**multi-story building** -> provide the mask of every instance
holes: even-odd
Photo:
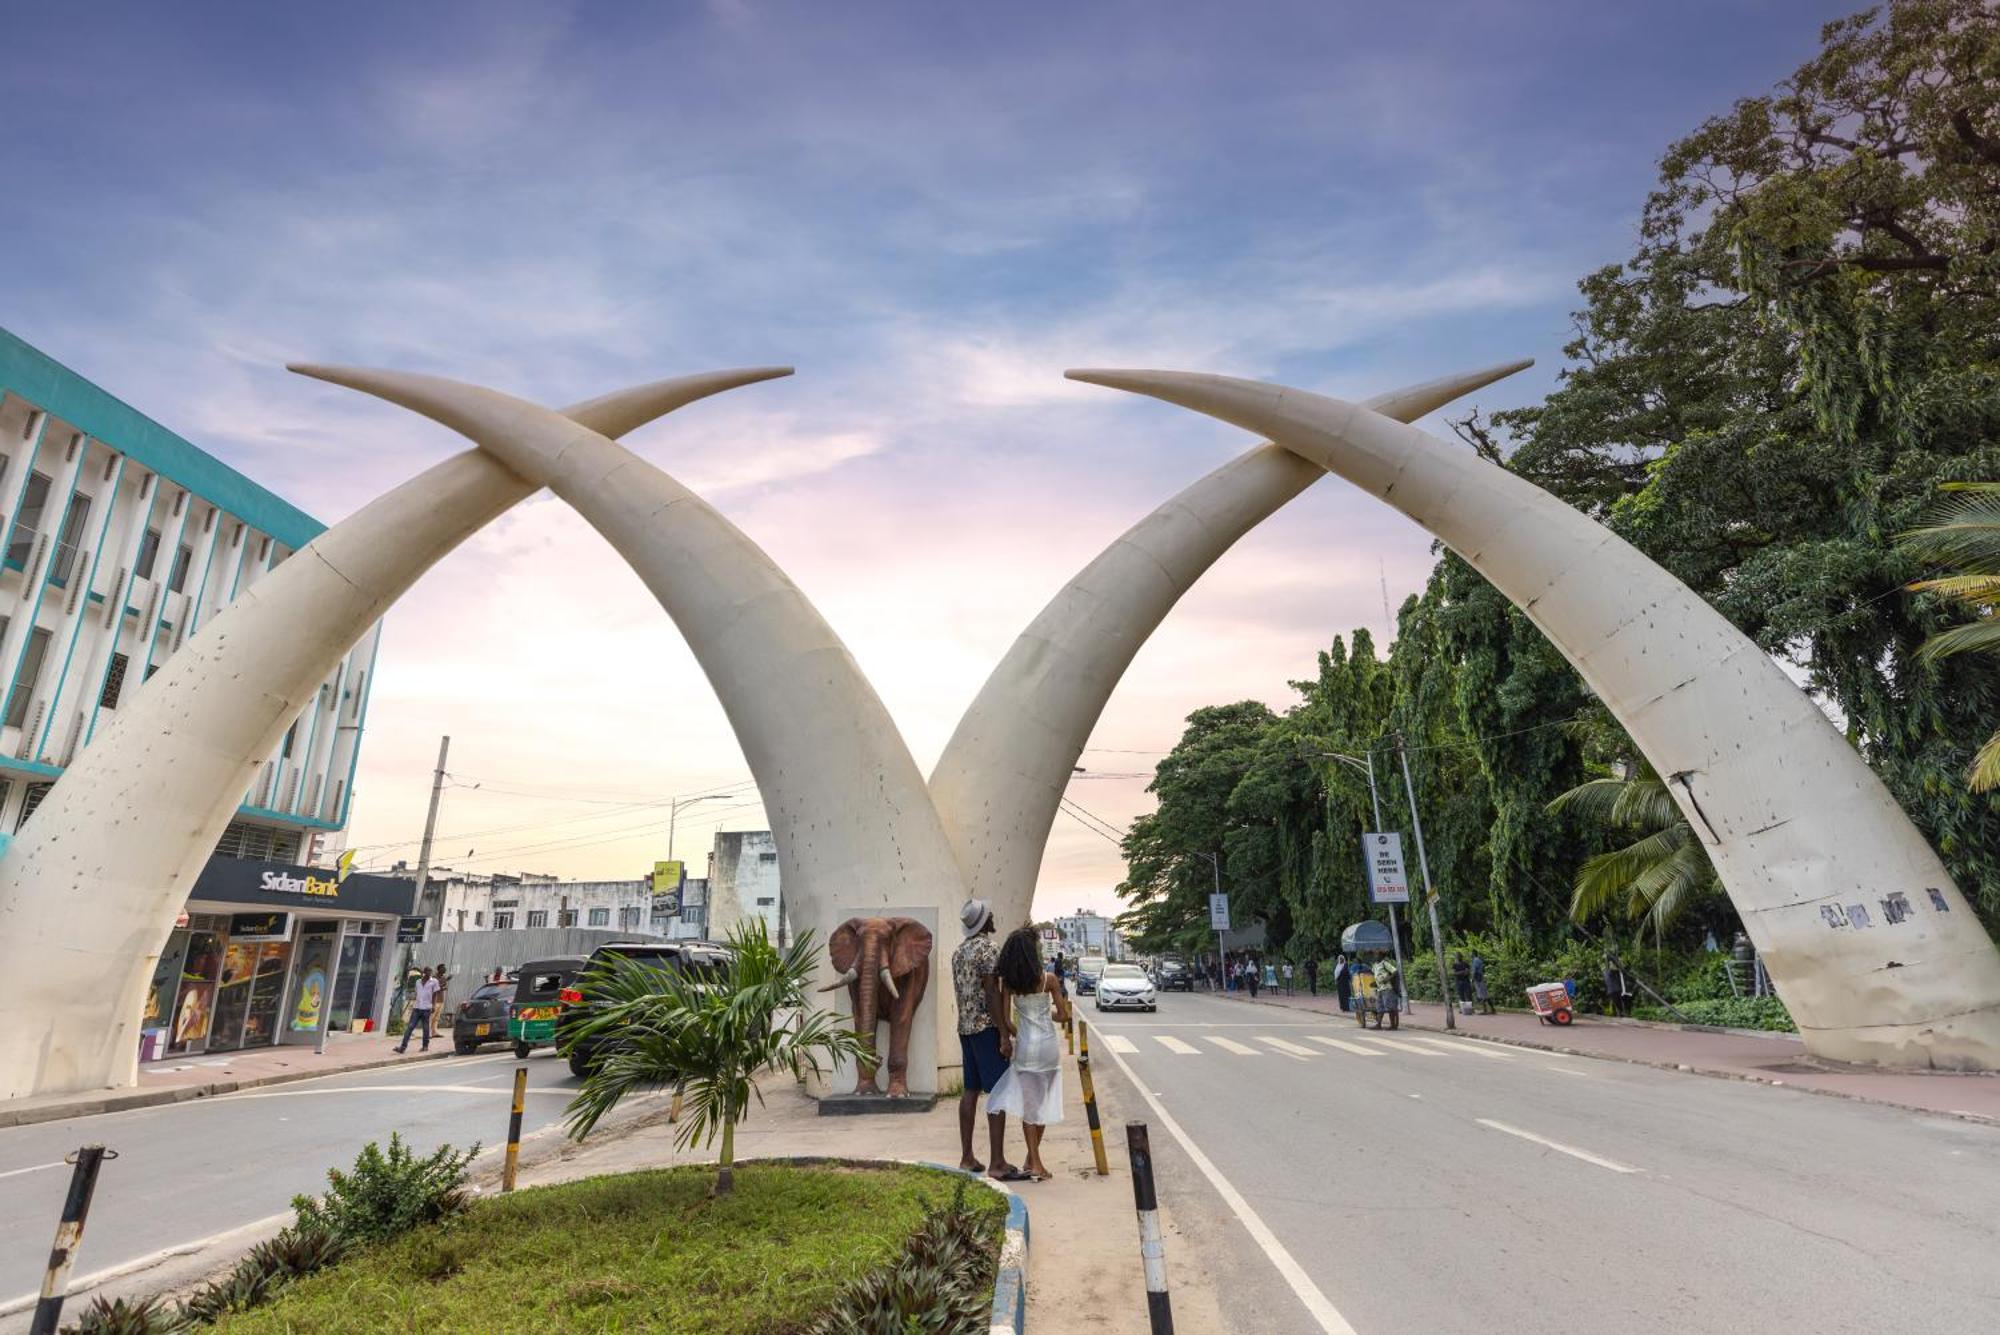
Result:
[[[706,940],[709,880],[705,877],[687,877],[682,880],[677,900],[670,900],[655,892],[651,921],[654,934],[677,940]]]
[[[1122,960],[1125,954],[1122,937],[1110,919],[1088,910],[1079,909],[1074,914],[1054,918],[1054,925],[1061,938],[1063,951],[1067,956],[1100,955],[1112,960]]]
[[[753,918],[762,918],[773,941],[782,940],[783,932],[779,860],[774,838],[770,831],[716,832],[706,885],[707,911],[706,931],[710,940],[723,940],[738,924]]]
[[[428,882],[434,887],[442,885],[442,926],[444,931],[473,931],[584,927],[644,934],[650,932],[653,896],[650,878],[614,881],[562,881],[553,876],[536,874],[457,874],[446,868],[432,868]]]
[[[323,530],[312,517],[5,331],[0,329],[0,743],[0,854],[73,761],[191,635]],[[337,1027],[380,1015],[383,937],[398,914],[409,912],[407,886],[381,877],[334,877],[317,871],[346,825],[380,629],[377,625],[344,657],[259,767],[165,951],[147,1011],[142,1057],[313,1039],[324,1006]]]

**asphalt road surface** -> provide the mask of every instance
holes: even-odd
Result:
[[[368,1140],[385,1141],[394,1130],[420,1154],[447,1142],[460,1147],[505,1143],[515,1058],[491,1046],[480,1053],[271,1086],[226,1096],[0,1131],[0,1306],[38,1290],[70,1175],[62,1157],[86,1141],[108,1144],[120,1155],[102,1170],[75,1274],[87,1275],[287,1212],[293,1194],[323,1191],[328,1167],[347,1167]],[[523,1134],[557,1123],[577,1084],[564,1062],[543,1050],[532,1055]]]
[[[1623,1332],[1992,1332],[2000,1305],[2000,1129],[1835,1098],[1403,1030],[1395,1033],[1197,994],[1162,994],[1158,1014],[1098,1013],[1082,998],[1078,1013],[1092,1023],[1094,1064],[1118,1068],[1153,1104],[1129,1111],[1150,1121],[1165,1201],[1189,1215],[1228,1213],[1262,1262],[1236,1265],[1224,1309],[1241,1314],[1240,1330],[1450,1334],[1597,1328]]]

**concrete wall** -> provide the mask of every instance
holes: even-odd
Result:
[[[717,832],[709,880],[709,939],[721,941],[740,923],[752,918],[761,918],[774,941],[778,937],[780,897],[780,867],[776,843],[770,831]]]
[[[453,1006],[470,995],[471,987],[488,976],[496,965],[511,971],[532,960],[571,954],[586,954],[605,942],[654,939],[650,933],[581,928],[567,929],[548,928],[505,931],[447,932],[413,948],[414,967],[443,966],[453,979],[447,1001]],[[400,967],[403,947],[396,947],[395,959]]]

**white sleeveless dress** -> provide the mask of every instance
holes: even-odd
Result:
[[[1049,1125],[1062,1121],[1061,1040],[1052,1017],[1052,997],[1045,992],[1014,998],[1016,1034],[1012,1061],[986,1100],[987,1113],[1008,1113],[1031,1125]]]

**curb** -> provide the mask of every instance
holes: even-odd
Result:
[[[2000,1125],[2000,1119],[1989,1115],[1927,1107],[1869,1094],[1797,1084],[1743,1070],[1702,1066],[1583,1049],[1552,1043],[1531,1042],[1526,1039],[1455,1029],[1448,1032],[1467,1040],[1589,1059],[1606,1060],[1665,1071],[1765,1085],[1818,1096],[1836,1098],[1987,1126]],[[1764,1031],[1715,1030],[1698,1026],[1660,1025],[1650,1027],[1764,1037],[1793,1037]],[[1318,1009],[1276,1001],[1259,1003],[1321,1016],[1328,1014]],[[1445,1033],[1444,1028],[1410,1020],[1407,1027],[1433,1033]],[[1907,1074],[1967,1075],[1978,1077],[1985,1073],[1911,1072]],[[1862,1071],[1853,1072],[1827,1071],[1831,1075],[1851,1074],[1868,1075],[1876,1072]]]
[[[18,1127],[192,1101],[267,1086],[409,1064],[453,1055],[449,1050],[436,1053],[374,1060],[323,1071],[286,1071],[263,1076],[149,1090],[115,1091],[32,1108],[8,1108],[0,1104],[0,1128]]]

